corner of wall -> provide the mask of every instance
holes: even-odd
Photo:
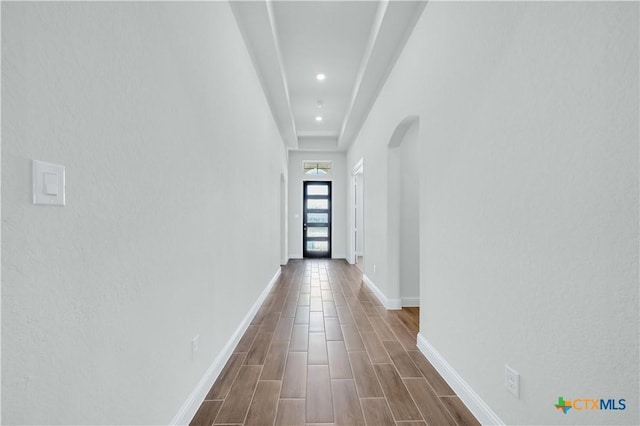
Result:
[[[218,354],[185,402],[181,407],[176,415],[170,424],[173,425],[186,425],[190,423],[207,394],[232,354],[234,350],[271,290],[278,280],[281,274],[281,268],[279,267],[273,277],[243,319],[223,348]]]
[[[480,397],[453,368],[428,341],[421,332],[417,337],[417,347],[454,391],[475,417],[484,425],[506,425],[498,416]]]
[[[367,286],[374,294],[387,310],[398,310],[402,309],[402,299],[393,299],[386,297],[382,291],[372,282],[370,278],[363,274],[363,281]]]

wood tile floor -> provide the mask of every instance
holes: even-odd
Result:
[[[324,424],[347,425],[479,425],[477,421],[433,367],[416,348],[416,337],[418,330],[418,308],[406,308],[401,311],[387,311],[362,283],[362,272],[341,260],[293,260],[283,268],[281,276],[271,291],[192,421],[192,425],[232,424],[255,425],[307,425]]]

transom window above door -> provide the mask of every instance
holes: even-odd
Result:
[[[307,175],[327,175],[331,174],[331,162],[325,162],[304,162],[304,173]]]

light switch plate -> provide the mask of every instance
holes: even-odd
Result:
[[[65,206],[65,166],[54,164],[36,160],[33,160],[33,204]]]

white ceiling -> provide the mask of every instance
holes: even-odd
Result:
[[[257,71],[282,136],[289,149],[346,150],[357,134],[426,3],[422,1],[300,1],[231,1],[231,5]],[[315,79],[318,73],[326,74],[326,78],[323,82]],[[317,116],[322,117],[322,121],[316,121]],[[319,100],[323,108],[317,107]]]

